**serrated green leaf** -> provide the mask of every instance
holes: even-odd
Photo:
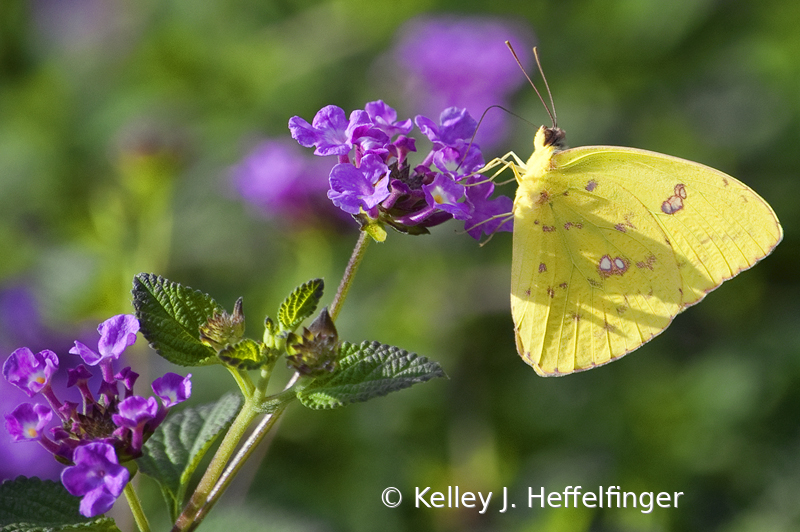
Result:
[[[91,532],[119,532],[112,518],[101,517],[87,518],[79,514],[80,498],[70,495],[60,483],[36,478],[28,478],[20,476],[13,480],[7,480],[0,484],[0,532],[53,532],[68,531]]]
[[[260,344],[253,340],[246,338],[232,345],[227,346],[219,352],[217,356],[224,362],[231,367],[246,370],[253,370],[262,367],[267,361],[267,356],[261,348]]]
[[[223,312],[218,304],[208,295],[153,274],[140,273],[134,277],[133,302],[140,325],[140,330],[150,344],[162,357],[175,364],[183,366],[195,366],[220,363],[213,349],[201,343],[199,336],[199,327],[217,312]]]
[[[361,402],[435,378],[446,376],[440,365],[414,353],[410,353],[397,347],[385,345],[375,342],[367,342],[357,345],[344,342],[339,348],[338,370],[333,373],[322,375],[297,392],[297,396],[304,406],[314,409],[322,409],[335,408],[355,402]]]
[[[283,329],[293,331],[304,320],[313,314],[316,309],[323,294],[324,287],[324,283],[322,279],[313,279],[296,288],[293,291],[281,304],[278,313],[278,319]]]
[[[173,519],[177,517],[178,510],[182,504],[187,484],[202,458],[216,438],[228,427],[240,408],[241,398],[236,394],[227,394],[214,403],[185,409],[166,420],[143,446],[143,456],[136,460],[140,470],[158,481],[166,500]]]

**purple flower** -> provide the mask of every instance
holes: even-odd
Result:
[[[93,402],[94,399],[87,382],[93,377],[92,373],[87,369],[85,365],[81,364],[73,369],[68,369],[68,378],[67,387],[77,386],[80,391],[85,403]]]
[[[145,398],[134,395],[120,402],[117,408],[117,413],[112,415],[112,421],[120,428],[114,431],[114,435],[120,437],[130,434],[130,447],[125,451],[133,457],[140,456],[143,443],[148,436],[152,434],[155,428],[164,418],[166,411],[160,412],[157,400],[153,397]]]
[[[474,200],[470,201],[465,186],[485,164],[479,145],[472,140],[478,124],[464,108],[449,107],[440,114],[438,123],[422,115],[416,117],[415,122],[434,146],[421,163],[412,167],[405,158],[416,149],[415,139],[407,136],[413,125],[407,120],[398,123],[396,111],[381,100],[367,103],[364,110],[353,111],[346,128],[342,109],[329,106],[318,113],[314,123],[321,127],[310,126],[297,116],[290,124],[293,135],[302,145],[321,145],[323,117],[328,117],[328,123],[338,123],[339,141],[355,148],[355,157],[339,155],[339,161],[330,172],[328,198],[343,211],[355,216],[362,226],[372,224],[387,225],[401,232],[411,234],[426,234],[429,228],[454,218],[466,221],[472,230],[479,221],[497,229],[501,222],[491,224],[485,220],[500,208],[506,206],[509,199],[487,200],[494,186],[473,191]],[[482,230],[470,234],[479,237]]]
[[[76,465],[64,469],[61,476],[62,483],[69,493],[75,496],[83,497],[80,504],[80,513],[87,517],[93,517],[108,511],[122,492],[129,479],[129,471],[124,467],[119,465],[113,446],[106,443],[94,442],[79,447],[75,450],[73,458]]]
[[[116,360],[127,347],[133,345],[136,341],[136,334],[139,330],[140,324],[134,315],[117,315],[105,321],[98,326],[98,331],[101,337],[98,343],[98,348],[103,358],[110,357]]]
[[[52,412],[50,408],[40,404],[32,405],[28,403],[22,403],[12,411],[12,413],[5,416],[5,425],[6,429],[16,442],[25,441],[37,441],[41,439],[41,434],[42,430],[52,418]]]
[[[416,139],[408,137],[404,135],[400,135],[394,142],[388,145],[388,152],[397,159],[398,165],[403,166],[408,153],[416,151]]]
[[[325,194],[328,189],[328,176],[331,165],[328,161],[303,153],[297,143],[287,140],[265,140],[253,148],[240,163],[231,169],[231,183],[241,198],[258,209],[259,213],[270,217],[294,222],[317,215],[321,212],[328,215],[335,212],[337,217],[341,211],[332,208]]]
[[[365,109],[370,119],[376,126],[390,137],[400,134],[407,135],[413,127],[413,123],[410,119],[397,123],[397,112],[381,100],[366,103]]]
[[[52,376],[58,368],[59,363],[56,354],[49,350],[44,350],[36,354],[26,347],[15,349],[3,365],[3,376],[10,383],[18,387],[31,397],[43,390],[50,382]]]
[[[86,383],[93,376],[91,372],[87,369],[85,365],[81,364],[74,368],[68,369],[68,378],[67,387],[71,387],[76,385],[80,386]]]
[[[459,200],[464,199],[465,187],[459,184],[444,174],[438,174],[432,183],[422,186],[426,200],[429,206],[451,214],[454,218],[464,220],[469,218],[469,208],[463,203],[459,203]]]
[[[439,16],[420,16],[408,22],[400,29],[393,53],[394,62],[399,68],[391,69],[391,73],[401,78],[394,83],[405,87],[409,104],[427,114],[446,107],[455,106],[466,108],[477,116],[493,105],[506,105],[509,95],[526,82],[516,63],[504,44],[507,39],[511,41],[523,65],[530,71],[532,47],[535,40],[529,29],[511,20],[485,17]],[[486,114],[478,134],[481,144],[497,144],[506,128],[507,115],[499,110]]]
[[[187,400],[191,394],[191,373],[184,377],[174,373],[167,373],[162,377],[158,378],[153,381],[152,388],[155,394],[161,399],[164,406],[168,408]]]
[[[320,110],[315,116],[311,124],[297,116],[290,118],[289,127],[293,138],[302,146],[307,147],[316,146],[314,154],[320,156],[333,155],[346,156],[353,147],[353,130],[362,125],[370,123],[368,115],[363,111],[359,112],[355,111],[351,114],[350,120],[346,120],[344,111],[340,107],[329,105]]]
[[[117,409],[118,413],[112,416],[114,423],[119,427],[124,427],[134,429],[156,417],[158,406],[156,399],[152,397],[146,399],[142,397],[134,395],[120,402]]]
[[[433,162],[436,167],[443,172],[452,172],[457,180],[470,175],[483,167],[485,163],[479,147],[475,144],[468,144],[459,150],[454,148],[446,147],[434,152]]]
[[[138,378],[139,374],[135,372],[129,367],[124,367],[119,373],[115,375],[115,379],[120,382],[122,382],[126,390],[126,398],[130,397],[132,393],[135,382]]]
[[[420,129],[433,143],[435,148],[449,147],[459,149],[471,140],[477,128],[477,123],[470,115],[465,108],[449,107],[441,113],[438,125],[425,116],[419,115],[414,120]]]
[[[351,214],[359,214],[361,207],[366,211],[370,211],[389,195],[388,187],[389,179],[389,168],[378,155],[368,154],[361,160],[361,166],[357,168],[347,162],[338,164],[330,171],[330,189],[328,196],[336,206]]]
[[[372,123],[371,118],[367,112],[363,110],[356,110],[351,113],[351,123],[355,122],[357,125],[351,129],[350,136],[353,145],[357,147],[358,151],[355,164],[359,166],[360,157],[369,152],[385,153],[387,145],[391,137],[379,127]]]
[[[138,320],[132,315],[117,315],[101,323],[97,328],[101,336],[98,345],[98,353],[76,340],[74,347],[70,349],[69,353],[81,356],[85,363],[91,366],[100,365],[104,380],[106,385],[103,391],[106,395],[113,394],[114,390],[109,385],[115,382],[113,371],[111,367],[112,360],[117,360],[124,350],[135,342],[139,326]]]
[[[480,239],[482,233],[489,235],[499,231],[513,231],[513,218],[511,214],[513,207],[513,202],[509,197],[499,196],[494,199],[489,199],[494,190],[494,183],[480,175],[470,176],[467,181],[466,194],[467,202],[472,208],[471,216],[465,224],[465,229],[469,235],[476,239]]]

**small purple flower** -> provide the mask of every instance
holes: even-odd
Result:
[[[135,383],[139,376],[139,374],[132,370],[131,367],[124,367],[119,373],[115,375],[115,379],[120,382],[122,382],[126,390],[126,399],[131,396],[133,391],[133,387]]]
[[[89,388],[88,383],[89,379],[94,375],[87,369],[85,365],[81,364],[73,369],[68,369],[68,378],[67,387],[77,386],[86,404],[94,402],[94,398]]]
[[[484,160],[479,147],[475,144],[468,144],[461,149],[457,149],[449,147],[445,147],[434,152],[433,163],[440,171],[453,173],[458,180],[479,170],[485,165]]]
[[[31,397],[48,387],[52,376],[58,368],[59,363],[57,355],[48,349],[35,354],[27,346],[15,350],[6,361],[3,366],[3,376],[10,383],[18,387]]]
[[[105,386],[101,393],[108,395],[113,395],[115,386],[110,385],[115,382],[113,371],[111,366],[112,360],[117,360],[124,350],[135,342],[139,326],[138,320],[132,315],[117,315],[101,323],[97,328],[101,336],[98,345],[99,354],[79,341],[75,341],[74,347],[70,349],[69,353],[81,356],[85,363],[91,366],[100,365]]]
[[[93,375],[83,364],[79,364],[76,368],[72,368],[68,369],[68,378],[67,387],[71,387],[77,385],[85,384]]]
[[[469,210],[467,205],[458,201],[464,198],[465,191],[465,187],[457,183],[445,174],[438,174],[432,183],[422,186],[428,206],[447,212],[455,218],[463,220],[469,218]]]
[[[186,400],[191,396],[191,373],[184,377],[170,372],[161,377],[154,380],[152,384],[152,388],[155,394],[161,399],[164,406],[169,408]]]
[[[142,397],[134,395],[120,402],[117,409],[118,413],[112,416],[114,423],[119,427],[124,427],[134,429],[156,417],[158,406],[156,399],[152,397],[146,399]]]
[[[154,421],[149,425],[158,425],[164,418],[165,412],[160,416],[158,401],[154,397],[145,398],[134,395],[120,402],[117,408],[118,413],[112,415],[112,421],[120,428],[114,432],[115,436],[122,437],[130,431],[130,446],[128,450],[133,457],[140,455],[144,440],[154,431],[154,426],[148,426],[148,422]]]
[[[39,404],[33,405],[29,403],[22,403],[12,411],[12,413],[5,416],[5,425],[6,429],[16,442],[25,441],[39,441],[42,437],[42,430],[52,418],[52,412],[50,408]]]
[[[470,115],[465,108],[449,107],[441,113],[438,125],[425,116],[419,115],[415,118],[415,122],[420,129],[433,143],[435,148],[449,147],[459,149],[471,140],[477,128],[477,123]]]
[[[79,447],[75,450],[73,458],[76,465],[64,469],[61,476],[62,483],[69,493],[75,496],[83,497],[80,504],[80,513],[87,517],[93,517],[110,510],[116,500],[121,494],[129,479],[129,472],[125,467],[120,466],[113,447],[106,443],[94,442]]]
[[[366,103],[365,109],[372,122],[380,129],[390,137],[400,134],[407,135],[413,127],[413,123],[410,119],[397,123],[397,111],[380,100]]]
[[[330,189],[328,196],[334,204],[346,212],[353,214],[358,214],[361,208],[368,212],[389,196],[388,186],[389,180],[389,168],[378,155],[368,154],[361,160],[361,166],[357,168],[347,162],[338,164],[330,171]]]
[[[511,214],[513,207],[513,202],[509,197],[499,196],[494,199],[489,199],[495,188],[494,183],[480,175],[470,176],[467,182],[466,192],[467,202],[472,208],[471,216],[465,224],[465,229],[469,235],[476,239],[480,239],[482,233],[489,235],[499,231],[513,231],[513,218]]]
[[[388,145],[388,152],[397,159],[398,165],[403,166],[405,162],[408,153],[416,151],[416,140],[413,138],[400,135],[394,142]]]
[[[353,147],[353,130],[362,125],[369,124],[369,117],[364,111],[351,113],[350,121],[346,119],[344,111],[337,106],[329,105],[317,112],[311,124],[297,116],[291,118],[289,122],[289,128],[293,137],[301,146],[308,147],[316,146],[315,155],[323,156],[332,155],[346,156]]]
[[[98,331],[101,337],[98,343],[98,348],[100,353],[103,358],[112,358],[116,361],[124,350],[135,343],[137,338],[136,334],[139,330],[140,324],[134,315],[117,315],[105,321],[98,326]]]

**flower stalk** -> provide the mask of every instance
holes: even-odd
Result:
[[[355,275],[363,259],[369,244],[371,238],[366,231],[362,231],[355,246],[345,270],[344,274],[330,307],[330,315],[333,321],[335,322],[352,284]]]
[[[128,482],[124,488],[124,492],[127,501],[140,532],[150,532],[150,526],[145,514],[139,498],[131,482]]]

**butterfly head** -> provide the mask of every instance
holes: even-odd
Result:
[[[565,131],[557,127],[549,127],[543,126],[538,129],[534,139],[534,145],[535,151],[543,152],[546,151],[550,153],[564,148]]]
[[[540,134],[542,135],[542,147],[552,146],[557,149],[560,149],[564,147],[565,131],[557,127],[548,127],[542,126],[537,133],[537,140]]]

